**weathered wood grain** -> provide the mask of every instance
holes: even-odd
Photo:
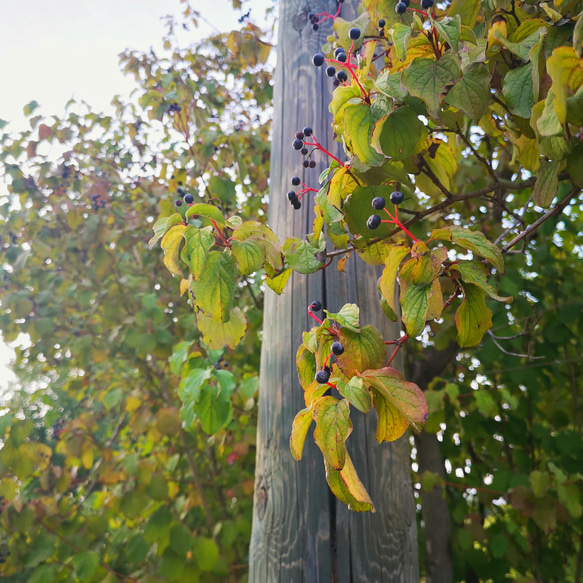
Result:
[[[336,312],[345,302],[357,302],[361,308],[361,321],[379,326],[386,338],[398,337],[398,329],[385,318],[379,306],[376,288],[379,271],[351,257],[345,273],[338,273],[333,265],[324,271],[307,276],[294,274],[284,295],[279,297],[267,290],[265,300],[264,327],[261,366],[255,495],[250,561],[250,581],[257,583],[373,582],[418,583],[418,567],[414,503],[410,477],[409,446],[406,439],[379,446],[374,438],[376,423],[374,412],[365,416],[356,411],[352,413],[354,429],[347,444],[356,467],[375,504],[376,514],[360,514],[349,511],[330,495],[325,479],[322,458],[309,433],[302,461],[294,461],[289,451],[289,437],[294,416],[304,405],[295,367],[295,354],[303,333],[314,323],[307,315],[307,305],[319,298],[328,309]],[[275,86],[269,223],[281,239],[292,235],[300,237],[311,231],[314,203],[306,197],[300,211],[294,211],[285,197],[292,176],[298,175],[310,186],[317,187],[318,176],[327,164],[321,153],[316,154],[317,169],[302,169],[300,155],[290,147],[296,131],[310,124],[319,141],[330,151],[343,158],[341,146],[332,140],[331,120],[328,110],[333,82],[311,63],[311,57],[324,43],[332,27],[328,20],[317,33],[312,31],[304,15],[308,12],[336,11],[336,2],[309,3],[304,0],[281,0],[277,71]],[[343,6],[343,17],[350,18],[351,7],[347,1]]]

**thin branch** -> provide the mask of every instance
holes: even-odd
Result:
[[[62,541],[68,545],[74,550],[78,553],[82,553],[82,549],[76,545],[57,531],[46,524],[42,521],[40,521],[40,525],[48,532],[58,537]],[[119,578],[123,581],[132,581],[137,583],[137,579],[133,577],[119,573],[113,569],[107,564],[100,561],[99,564],[102,567],[112,575],[117,578]]]
[[[489,330],[487,332],[491,338],[493,342],[500,351],[507,355],[521,358],[525,358],[534,360],[535,359],[542,359],[546,357],[542,356],[533,356],[525,354],[514,353],[506,350],[501,346],[497,340],[495,335]]]
[[[422,165],[421,171],[435,184],[448,200],[453,198],[453,196],[449,190],[445,187],[431,169],[425,160],[423,160]]]
[[[533,233],[545,222],[550,218],[561,213],[575,195],[580,191],[579,187],[573,187],[569,194],[552,209],[547,212],[508,243],[502,247],[501,252],[506,253],[519,242]]]
[[[471,150],[473,155],[484,165],[487,171],[490,175],[496,184],[498,182],[498,178],[495,173],[491,166],[488,162],[476,149],[467,137],[461,131],[458,124],[456,124],[457,130],[457,134]]]

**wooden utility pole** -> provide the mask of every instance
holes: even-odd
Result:
[[[289,450],[289,438],[294,415],[305,406],[295,366],[296,351],[302,340],[302,332],[311,328],[313,322],[307,315],[308,303],[318,299],[333,313],[348,301],[360,305],[361,323],[376,325],[388,340],[399,336],[399,327],[387,320],[380,308],[376,286],[381,271],[352,256],[347,263],[345,273],[338,273],[335,264],[309,277],[294,273],[283,297],[266,291],[261,362],[255,494],[250,560],[250,582],[255,583],[322,583],[358,581],[376,583],[419,583],[415,511],[410,472],[409,444],[407,436],[391,444],[380,445],[375,441],[376,415],[372,412],[365,416],[357,411],[350,413],[354,428],[347,446],[357,470],[375,505],[376,514],[351,512],[330,494],[325,478],[322,456],[309,431],[302,461],[294,461]],[[333,141],[329,107],[333,86],[323,69],[314,67],[311,56],[321,49],[331,31],[331,19],[322,24],[318,32],[313,31],[307,19],[308,11],[336,13],[336,1],[280,0],[277,62],[274,107],[269,225],[283,241],[288,236],[303,237],[312,230],[313,200],[305,196],[301,209],[295,212],[286,198],[292,176],[297,175],[309,186],[318,188],[318,175],[328,164],[321,153],[316,153],[317,169],[303,169],[301,155],[290,146],[296,132],[309,124],[320,144],[343,160],[341,145]],[[357,3],[352,0],[342,4],[342,17],[351,20]]]

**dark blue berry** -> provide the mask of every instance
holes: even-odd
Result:
[[[302,147],[300,151],[302,155],[307,155],[308,153],[308,149],[306,147]]]
[[[341,70],[336,74],[336,77],[338,81],[343,83],[347,81],[348,77],[345,71]]]
[[[392,204],[399,205],[404,199],[404,195],[402,192],[398,191],[393,191],[390,196],[390,200]]]
[[[291,180],[291,184],[294,186],[299,186],[301,183],[301,179],[297,176],[293,176]]]
[[[315,168],[316,166],[316,162],[314,160],[310,160],[309,163],[309,167],[311,168]]]
[[[334,54],[334,56],[337,60],[339,56],[339,55],[344,53],[345,55],[345,51],[343,47],[339,47],[335,49]]]
[[[337,56],[337,60],[340,62],[345,63],[347,60],[347,55],[343,52]]]
[[[312,59],[314,65],[318,67],[322,66],[325,60],[325,55],[321,53],[315,53]],[[305,130],[304,133],[305,135]]]
[[[333,354],[337,356],[341,355],[344,351],[344,347],[343,346],[340,342],[336,341],[332,344],[331,349]]]
[[[349,35],[350,39],[355,40],[356,40],[360,37],[361,33],[360,29],[355,27],[349,30]]]
[[[371,205],[373,209],[377,210],[381,210],[385,208],[385,199],[382,197],[375,197],[372,201]]]
[[[335,75],[336,71],[334,66],[328,66],[326,70],[326,72],[327,76],[332,77]]]
[[[315,13],[311,12],[309,13],[308,14],[308,19],[311,20],[315,18],[316,17]]]
[[[307,137],[311,136],[313,131],[311,127],[307,126],[309,127],[305,127],[303,130],[304,135]]]
[[[184,199],[183,199],[186,204],[192,204],[194,201],[194,197],[190,194],[188,194],[184,196]]]
[[[297,198],[297,196],[295,192],[293,191],[288,191],[287,194],[287,196],[291,203],[292,201]]]
[[[297,133],[296,131],[295,138],[298,139],[303,140],[304,138],[305,137],[303,132],[302,131],[298,131]]]
[[[378,22],[378,27],[380,28],[384,28],[386,23],[384,19],[380,19]]]
[[[371,215],[368,219],[366,225],[369,230],[373,230],[377,228],[381,223],[381,217],[378,215]]]
[[[304,168],[308,168],[310,166],[310,162],[307,160],[303,160],[302,164]]]
[[[318,23],[314,23],[312,26],[313,31],[318,31],[319,29],[319,25]]]
[[[434,3],[434,1],[432,0],[422,0],[422,4],[421,4],[423,9],[428,9],[432,7]]]
[[[403,2],[398,2],[395,9],[398,14],[403,14],[405,13],[407,9],[407,5]]]
[[[182,206],[183,202],[183,201],[179,199],[175,201],[176,208],[177,207],[178,207]]]
[[[326,371],[325,370],[321,370],[317,372],[315,376],[315,380],[320,384],[326,384],[330,378],[330,374]]]
[[[292,201],[292,204],[295,210],[299,210],[301,207],[301,201],[297,200],[299,199],[294,199],[296,200]]]
[[[311,311],[316,312],[320,311],[322,309],[322,305],[320,301],[316,300],[310,304],[310,307]]]
[[[303,147],[303,141],[300,139],[295,139],[292,143],[293,148],[296,150],[301,150]]]

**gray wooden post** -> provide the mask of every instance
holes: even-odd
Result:
[[[399,336],[398,328],[385,318],[379,305],[376,286],[380,271],[351,256],[343,273],[337,272],[335,263],[326,269],[309,276],[294,274],[283,296],[266,291],[261,365],[255,494],[250,560],[250,581],[254,583],[319,583],[365,581],[373,583],[415,583],[419,582],[414,501],[410,476],[409,442],[407,436],[394,443],[380,445],[375,441],[376,415],[372,411],[367,417],[356,411],[350,413],[355,428],[348,440],[348,448],[356,468],[376,507],[376,514],[351,512],[331,495],[325,480],[322,457],[309,432],[302,461],[294,462],[289,450],[289,437],[294,416],[304,405],[295,365],[295,357],[303,332],[314,324],[307,314],[307,305],[318,298],[328,310],[337,311],[345,302],[356,302],[361,308],[361,324],[375,324],[388,340]],[[307,185],[318,188],[318,175],[328,164],[321,153],[316,153],[317,169],[303,169],[301,155],[290,146],[296,132],[309,124],[322,145],[340,158],[345,158],[340,145],[332,140],[331,117],[328,111],[332,90],[332,81],[323,70],[312,65],[311,56],[321,48],[331,30],[331,20],[324,23],[318,32],[313,32],[306,16],[308,11],[335,13],[337,4],[333,1],[280,0],[278,49],[274,107],[269,224],[282,240],[289,236],[301,237],[310,232],[314,216],[312,198],[305,197],[301,210],[294,211],[286,197],[292,175],[299,175]],[[357,2],[345,2],[341,16],[350,20]]]

